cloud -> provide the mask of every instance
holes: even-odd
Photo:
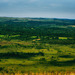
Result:
[[[0,2],[9,2],[11,0],[0,0]]]
[[[22,2],[27,2],[25,3],[30,2],[35,2],[39,0],[0,0],[0,3],[13,3],[13,2],[17,3]]]
[[[63,5],[61,4],[57,4],[54,3],[50,4],[50,6],[54,7],[58,7]]]
[[[17,2],[14,0],[0,0],[0,3],[6,3],[13,2]]]
[[[56,17],[59,16],[60,17],[60,15],[62,16],[61,14],[63,14],[64,17],[66,15],[69,16],[70,15],[71,16],[72,15],[73,16],[73,13],[75,15],[74,13],[75,13],[75,0],[0,0],[0,15],[1,15],[1,13],[4,13],[5,15],[8,14],[8,13],[11,14],[10,17],[13,14],[17,15],[17,14],[22,14],[22,13],[25,13],[25,14],[28,13],[29,15],[31,15],[31,16],[40,15],[44,16],[44,14],[45,14],[45,17],[46,15],[48,16],[48,15],[53,15],[53,16],[56,16]],[[60,15],[53,15],[53,14],[56,14],[59,13]],[[31,13],[34,13],[33,15]],[[48,12],[48,15],[47,15]],[[52,13],[54,13],[52,14]],[[34,12],[35,12],[35,13]],[[41,14],[42,13],[42,14]],[[46,13],[46,14],[45,13]],[[50,13],[50,14],[49,13]],[[63,13],[64,13],[64,14]],[[21,15],[20,16],[21,16]]]
[[[31,2],[35,2],[39,0],[37,0],[28,0]]]

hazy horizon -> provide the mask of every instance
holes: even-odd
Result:
[[[75,0],[61,0],[63,1],[57,0],[40,0],[42,1],[38,0],[0,0],[0,16],[3,17],[29,17],[38,18],[36,17],[40,18],[38,17],[45,18],[60,18],[71,19],[75,19]]]
[[[56,18],[52,17],[54,18],[48,17],[25,17],[13,16],[0,16],[1,17],[13,18],[38,18],[36,19],[40,18],[44,18],[53,19],[70,19],[75,20],[75,18],[60,18],[54,17]]]

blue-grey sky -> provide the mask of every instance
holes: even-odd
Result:
[[[0,0],[0,16],[16,17],[41,17],[56,18],[64,18],[75,19],[75,0]]]

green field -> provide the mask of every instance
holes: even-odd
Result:
[[[1,38],[0,46],[0,72],[11,73],[20,72],[24,72],[22,73],[30,71],[35,72],[51,71],[75,71],[75,44],[66,44],[68,45],[60,44],[50,44],[48,39],[47,41],[46,39],[46,42],[44,42],[41,40],[39,40],[35,39],[35,41],[31,40],[29,41],[13,40],[8,41],[6,40],[2,40]],[[16,37],[17,35],[15,36],[9,36],[12,37]],[[2,35],[0,36],[1,37],[2,37]],[[36,37],[31,37],[34,38]],[[63,40],[64,42],[64,39]]]
[[[0,72],[3,73],[16,73],[35,72],[46,72],[44,71],[51,72],[55,72],[59,71],[68,72],[74,71],[75,73],[75,27],[69,27],[69,25],[75,25],[75,20],[70,20],[54,19],[43,20],[37,19],[29,19],[17,18],[17,20],[13,18],[4,18],[4,20],[0,18],[1,19],[0,24]]]

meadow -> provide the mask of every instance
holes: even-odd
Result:
[[[54,44],[51,44],[49,41],[51,40],[46,40],[46,43],[45,40],[43,41],[40,39],[36,39],[36,37],[34,38],[35,37],[30,37],[35,40],[24,41],[17,39],[19,40],[15,39],[16,40],[12,39],[11,39],[12,37],[16,37],[18,35],[14,36],[10,36],[10,38],[11,40],[10,41],[6,40],[4,40],[5,38],[2,34],[0,37],[1,38],[0,43],[0,72],[11,73],[15,72],[14,73],[18,72],[22,73],[31,71],[32,72],[39,72],[48,71],[46,72],[51,71],[49,72],[56,71],[54,72],[59,71],[68,71],[72,72],[70,71],[75,71],[75,44],[59,44],[57,41],[57,44],[52,43]],[[64,36],[63,39],[59,39],[59,41],[65,40],[66,42],[67,38],[66,40]],[[56,42],[55,39],[54,41]]]
[[[74,27],[68,27],[70,26],[66,24],[73,24],[72,26],[73,26],[75,21],[74,22],[69,20],[60,20],[54,19],[53,21],[49,19],[48,21],[44,20],[37,19],[35,22],[33,18],[32,21],[30,19],[22,20],[21,22],[14,22],[12,21],[19,21],[19,19],[15,20],[17,19],[11,20],[7,20],[7,18],[5,19],[8,21],[4,21],[0,22],[0,73],[10,73],[8,74],[17,73],[28,73],[32,72],[36,73],[51,72],[55,73],[56,72],[75,72],[75,34],[75,29]],[[55,23],[55,24],[52,28],[52,24]],[[59,26],[59,24],[64,24],[61,26]],[[22,22],[22,21],[26,21],[24,22]],[[50,26],[49,24],[50,22]],[[65,23],[62,23],[63,22]]]

